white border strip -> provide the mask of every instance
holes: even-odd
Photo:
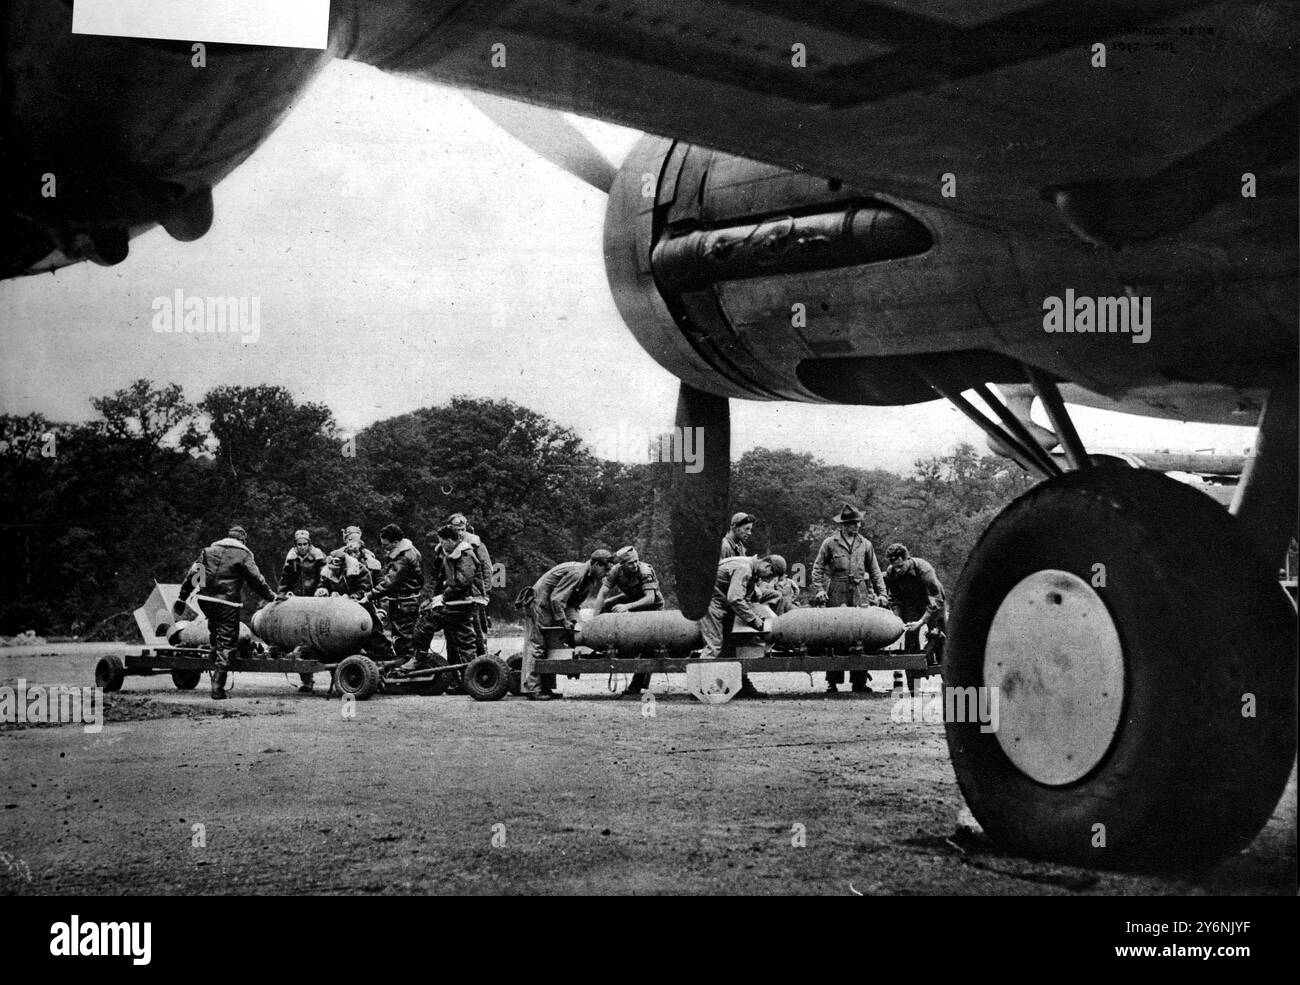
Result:
[[[323,49],[328,45],[329,0],[74,0],[72,33],[126,37]]]

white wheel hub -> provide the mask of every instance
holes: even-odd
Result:
[[[1124,699],[1124,658],[1118,631],[1102,599],[1087,582],[1070,572],[1048,568],[1028,576],[1011,589],[997,610],[987,636],[983,677],[985,686],[996,689],[998,716],[997,739],[1011,762],[1034,781],[1049,785],[1064,785],[1082,778],[1103,758],[1119,729]]]

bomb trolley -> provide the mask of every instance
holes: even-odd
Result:
[[[467,692],[477,700],[496,700],[508,692],[509,670],[498,655],[450,664],[434,653],[434,666],[404,675],[394,673],[397,661],[379,662],[362,652],[373,631],[372,617],[360,604],[348,598],[291,597],[259,609],[253,616],[253,632],[241,623],[236,656],[226,670],[236,673],[331,674],[329,694],[340,693],[362,701],[389,687],[436,695],[445,692],[458,672]],[[95,683],[107,692],[120,691],[127,676],[147,676],[169,672],[176,687],[184,691],[197,687],[204,673],[217,670],[207,642],[208,632],[204,619],[173,621],[178,586],[157,584],[148,601],[134,613],[146,646],[138,655],[102,657],[95,666]],[[289,656],[294,652],[310,656]]]
[[[331,683],[327,694],[352,695],[355,700],[366,700],[382,690],[397,689],[436,696],[444,693],[459,672],[466,691],[474,700],[495,701],[509,692],[509,668],[498,656],[486,656],[462,663],[439,663],[433,667],[402,675],[392,673],[392,664],[383,664],[361,653],[351,654],[336,661],[273,656],[255,644],[246,651],[244,647],[226,669],[233,673],[307,674],[330,673]],[[173,684],[180,690],[191,690],[197,687],[204,673],[217,670],[207,647],[166,645],[146,647],[137,654],[103,656],[96,664],[94,672],[96,685],[108,692],[120,692],[127,677],[170,673]]]
[[[576,678],[584,674],[684,673],[713,664],[737,664],[746,672],[904,671],[909,690],[915,690],[917,681],[940,672],[942,636],[931,634],[923,651],[884,649],[903,638],[903,623],[892,613],[881,608],[799,608],[772,619],[766,632],[745,628],[729,630],[717,660],[703,660],[691,655],[704,643],[697,624],[676,611],[608,613],[586,620],[572,634],[561,628],[541,628],[545,657],[534,662],[538,673]],[[522,653],[509,659],[511,693],[521,693]]]

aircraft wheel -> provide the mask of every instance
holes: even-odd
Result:
[[[197,687],[201,679],[202,674],[201,671],[186,669],[175,669],[171,672],[171,676],[174,686],[180,690],[191,690]]]
[[[466,692],[477,701],[496,701],[508,694],[510,672],[506,662],[495,656],[485,656],[474,659],[463,671],[463,682]]]
[[[382,682],[378,666],[367,656],[356,654],[347,657],[337,665],[335,672],[336,685],[342,694],[351,694],[358,700],[366,700],[378,691]]]
[[[95,684],[106,692],[116,692],[121,690],[125,676],[125,669],[122,661],[118,656],[110,655],[101,658],[97,663],[95,669]]]
[[[1019,854],[1099,868],[1173,872],[1197,870],[1245,846],[1266,823],[1285,786],[1296,749],[1296,616],[1270,565],[1254,555],[1228,512],[1199,491],[1147,469],[1098,469],[1071,473],[1031,489],[995,519],[970,556],[955,591],[943,676],[946,688],[985,688],[985,722],[972,720],[971,692],[953,691],[944,709],[948,744],[959,785],[972,812],[997,845]]]
[[[508,689],[510,694],[514,696],[520,696],[522,693],[522,669],[523,653],[509,657],[506,662],[509,669],[509,674]]]

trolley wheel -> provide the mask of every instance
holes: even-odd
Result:
[[[197,670],[185,669],[174,669],[171,673],[172,682],[178,690],[191,690],[197,687],[202,677],[202,672]]]
[[[509,672],[508,690],[511,695],[519,697],[522,693],[522,671],[523,653],[511,657],[506,661]]]
[[[125,676],[125,669],[122,661],[118,656],[110,655],[101,658],[97,663],[95,669],[95,683],[106,692],[116,692],[121,689]]]
[[[474,659],[463,671],[463,684],[470,696],[478,701],[497,701],[509,692],[510,671],[505,661],[496,656],[485,656]]]
[[[337,665],[335,672],[335,682],[341,694],[351,694],[358,700],[366,700],[379,690],[382,680],[378,666],[367,656],[356,654],[346,658]]]

